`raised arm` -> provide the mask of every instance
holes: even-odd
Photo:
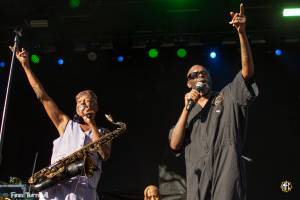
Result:
[[[241,51],[242,71],[242,75],[245,80],[248,80],[252,78],[254,74],[254,67],[252,54],[248,39],[247,40],[246,31],[246,18],[244,14],[244,5],[240,3],[240,12],[238,13],[230,12],[230,14],[232,18],[231,22],[228,23],[232,24],[235,27],[238,33],[240,42]]]
[[[62,112],[58,107],[52,98],[49,97],[38,78],[36,76],[33,72],[31,68],[29,63],[28,52],[26,51],[22,48],[22,51],[17,50],[16,52],[16,56],[17,58],[20,62],[24,70],[28,80],[36,95],[43,105],[49,117],[57,129],[60,135],[62,135],[69,120],[69,117]],[[10,47],[11,50],[13,50],[13,47]]]

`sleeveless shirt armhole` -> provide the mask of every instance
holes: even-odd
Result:
[[[63,131],[63,134],[60,135],[61,138],[65,133],[66,130],[69,125],[69,123],[70,123],[74,122],[70,119],[70,121],[69,119]],[[72,125],[72,124],[71,123],[71,125]]]

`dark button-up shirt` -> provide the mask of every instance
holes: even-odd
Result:
[[[246,188],[245,185],[245,173],[244,162],[241,157],[246,130],[248,105],[253,101],[258,94],[258,90],[254,80],[246,83],[240,71],[231,83],[227,85],[219,92],[214,92],[208,102],[203,108],[197,103],[189,114],[186,126],[185,140],[183,145],[183,149],[185,153],[187,186],[187,200],[206,200],[208,199],[221,200],[245,199]],[[170,135],[172,134],[172,128]]]

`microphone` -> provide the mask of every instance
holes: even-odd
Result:
[[[79,110],[82,112],[87,108],[89,108],[85,105],[83,104],[79,106]],[[94,113],[93,112],[89,112],[83,115],[87,117],[87,118],[91,118]]]
[[[195,88],[199,93],[203,91],[205,87],[205,84],[202,82],[197,82]],[[188,100],[188,105],[186,107],[187,111],[190,111],[194,106],[196,102],[195,102],[191,99]]]
[[[82,105],[79,106],[79,109],[82,113],[83,110],[87,108],[87,106],[82,104]]]

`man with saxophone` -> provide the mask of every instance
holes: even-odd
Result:
[[[250,47],[245,30],[246,18],[244,14],[244,7],[241,3],[239,13],[230,13],[232,19],[230,24],[234,26],[237,31],[240,40],[242,68],[231,83],[227,85],[219,92],[212,91],[211,77],[207,69],[200,65],[195,65],[190,68],[187,74],[187,85],[190,90],[184,97],[185,105],[177,122],[174,128],[170,130],[169,136],[171,149],[177,153],[184,152],[185,154],[187,189],[187,200],[242,200],[246,199],[245,162],[242,155],[247,125],[247,115],[249,106],[259,93],[254,78],[254,66]]]
[[[96,124],[95,120],[95,116],[98,110],[97,96],[92,90],[85,90],[76,95],[76,116],[72,119],[64,113],[59,108],[51,97],[49,97],[41,83],[33,72],[30,66],[28,52],[22,48],[21,52],[18,48],[16,51],[16,57],[20,62],[29,82],[37,97],[41,102],[46,112],[56,128],[58,129],[59,136],[53,143],[53,149],[51,159],[51,164],[52,164],[80,149],[87,144],[98,140],[104,135],[104,129],[99,129]],[[101,172],[102,161],[108,159],[110,155],[111,149],[110,143],[105,143],[96,153],[92,153],[91,157],[95,166],[95,171],[91,177],[83,176],[79,175],[60,182],[40,193],[40,199],[48,199],[63,200],[67,199],[74,200],[80,199],[89,200],[98,200],[96,189],[100,178]],[[9,48],[13,51],[13,46]]]

